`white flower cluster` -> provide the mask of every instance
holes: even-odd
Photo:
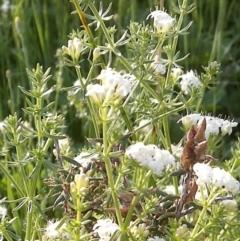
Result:
[[[230,173],[229,173],[224,170],[217,167],[211,168],[208,164],[202,163],[196,163],[193,167],[193,169],[197,177],[196,184],[199,185],[205,184],[208,185],[212,185],[218,188],[225,188],[226,191],[234,194],[238,192],[240,187],[240,185],[238,181],[232,177]]]
[[[177,228],[175,235],[175,236],[177,239],[178,240],[188,240],[190,233],[190,232],[186,224],[185,224],[181,225],[181,226]]]
[[[149,17],[154,18],[154,25],[157,29],[158,31],[163,33],[167,33],[171,27],[173,27],[175,20],[175,19],[170,16],[170,15],[163,11],[159,10],[156,10],[152,12],[147,16],[147,20]]]
[[[185,74],[179,76],[178,79],[181,79],[180,83],[181,89],[182,90],[184,94],[188,94],[190,89],[189,87],[192,87],[197,88],[201,86],[202,84],[199,79],[191,69],[190,71]]]
[[[80,197],[87,193],[88,191],[87,187],[89,182],[89,179],[87,175],[83,173],[79,173],[81,174],[76,174],[74,177],[74,181],[70,183],[70,190],[72,195],[74,196]]]
[[[133,75],[129,74],[121,74],[110,68],[106,69],[102,70],[100,74],[100,75],[96,78],[101,80],[101,85],[99,84],[89,84],[87,87],[87,91],[86,96],[87,96],[91,97],[94,102],[100,105],[104,104],[105,105],[110,105],[108,104],[114,101],[117,102],[121,100],[130,93],[135,78]]]
[[[157,54],[154,59],[154,62],[151,63],[151,66],[157,74],[161,74],[162,75],[166,73],[166,65],[163,64],[163,61]]]
[[[79,58],[81,53],[83,49],[83,45],[80,39],[76,37],[74,37],[73,40],[69,40],[68,43],[68,47],[64,46],[62,46],[62,49],[64,53],[70,56],[71,56],[72,59],[77,59]]]
[[[74,157],[74,160],[78,162],[78,163],[82,165],[83,168],[88,168],[94,161],[95,160],[99,157],[98,154],[93,154],[89,152],[85,151],[82,151],[78,156]]]
[[[159,149],[156,145],[152,144],[148,145],[144,145],[144,143],[140,142],[137,143],[132,145],[128,147],[125,154],[128,158],[136,160],[142,167],[144,167],[148,168],[153,171],[153,173],[157,175],[161,175],[162,174],[164,169],[169,165],[175,166],[175,158],[171,155],[169,151]]]
[[[181,68],[177,67],[175,67],[171,69],[171,75],[173,79],[178,79],[179,76],[182,75],[183,72]]]
[[[157,236],[153,236],[155,237],[148,238],[147,241],[164,241],[166,240]]]
[[[130,228],[131,232],[133,236],[134,236],[136,240],[140,240],[141,237],[147,237],[149,235],[149,231],[148,228],[145,223],[142,223],[138,225],[134,225],[133,222],[132,222],[129,224],[134,226],[131,226]]]
[[[238,124],[237,122],[233,122],[228,120],[222,119],[218,117],[206,116],[199,114],[190,114],[185,116],[180,119],[185,127],[188,129],[193,125],[195,125],[199,122],[201,122],[205,117],[207,125],[205,132],[205,138],[208,139],[210,135],[210,134],[217,135],[221,132],[221,133],[223,136],[227,134],[230,135],[232,132],[232,128],[237,126]]]
[[[47,228],[45,230],[42,240],[45,241],[61,240],[64,241],[71,240],[72,238],[70,234],[65,231],[66,227],[66,226],[65,222],[61,227],[59,227],[60,223],[60,221],[52,222],[51,221],[47,224]]]
[[[96,224],[95,224],[93,228],[94,232],[96,232],[100,238],[99,241],[110,241],[113,234],[118,230],[119,230],[119,226],[110,219],[99,219]]]

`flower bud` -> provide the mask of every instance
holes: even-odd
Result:
[[[77,194],[75,195],[79,196],[83,193],[86,193],[87,192],[87,188],[86,188],[89,182],[89,180],[86,174],[82,173],[78,174],[76,174],[74,178],[74,182],[71,182],[70,185],[70,189],[72,194]]]
[[[100,55],[100,48],[98,47],[94,49],[93,54],[93,62],[97,61],[96,60]]]
[[[237,211],[238,207],[237,206],[237,202],[234,200],[223,200],[221,203],[228,211],[233,212]]]

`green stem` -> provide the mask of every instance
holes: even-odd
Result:
[[[9,235],[5,228],[1,228],[0,230],[2,233],[4,237],[7,241],[12,241],[13,240]]]
[[[21,197],[24,197],[25,195],[24,193],[17,182],[14,178],[8,171],[3,164],[4,163],[0,161],[0,169],[3,173],[4,174],[5,174],[7,178],[17,191]]]
[[[90,111],[92,122],[93,120],[93,124],[95,132],[96,138],[100,138],[100,135],[97,122],[96,116],[94,115],[94,111],[90,98],[87,98],[87,103]],[[85,84],[83,82],[80,70],[76,65],[75,69],[77,74],[77,76],[80,82],[81,87],[85,92]]]
[[[90,29],[88,24],[81,7],[80,6],[77,0],[72,0],[72,2],[74,5],[80,19],[82,23],[84,28],[88,35],[91,43],[92,43],[92,47],[94,48],[96,47],[93,35]],[[91,3],[91,1],[88,2]]]
[[[109,185],[111,190],[114,206],[116,213],[117,218],[119,227],[120,227],[120,230],[123,230],[123,222],[120,208],[120,204],[118,199],[116,190],[114,182],[113,173],[112,167],[109,155],[109,153],[111,149],[110,145],[108,141],[108,137],[107,134],[108,130],[107,115],[107,107],[102,107],[101,110],[102,117],[103,123],[102,122],[103,128],[103,155],[106,169],[108,180]]]
[[[212,190],[209,195],[207,199],[204,199],[204,195],[203,186],[200,186],[201,195],[203,199],[203,209],[201,211],[197,221],[191,234],[189,238],[189,240],[196,240],[197,237],[204,231],[202,223],[204,222],[204,219],[206,215],[208,207],[211,205],[214,200],[218,195],[215,191],[217,191],[214,189]],[[200,228],[202,230],[199,232]]]
[[[76,239],[74,240],[79,241],[80,241],[80,237],[81,225],[81,219],[82,207],[81,203],[82,205],[82,201],[80,197],[78,197],[77,200],[77,215],[76,220],[77,224],[76,231],[76,236],[75,234]]]
[[[179,35],[176,35],[173,40],[173,42],[171,48],[172,49],[171,54],[171,59],[169,60],[169,64],[168,68],[167,75],[165,83],[165,85],[166,87],[169,82],[171,77],[171,71],[174,59],[174,57],[176,50],[178,39]],[[183,20],[184,17],[186,13],[186,9],[188,0],[184,0],[180,9],[180,15],[177,24],[175,32],[178,33],[180,31]]]
[[[136,183],[138,184],[137,191],[138,189],[138,194],[135,196],[133,198],[129,208],[127,216],[124,223],[124,231],[128,227],[132,219],[133,214],[134,210],[135,207],[139,199],[139,197],[142,192],[143,185],[147,182],[146,181],[151,173],[151,171],[149,171],[146,175],[146,170],[142,169],[141,171],[141,175],[140,176],[136,176]]]
[[[37,150],[38,154],[36,166],[34,167],[35,169],[34,175],[32,176],[32,180],[29,181],[29,186],[28,198],[29,200],[28,205],[27,219],[25,240],[30,240],[31,238],[32,229],[33,221],[34,203],[34,199],[36,191],[37,182],[41,172],[43,160],[42,156],[43,152],[42,145],[43,139],[42,122],[41,117],[42,119],[42,109],[43,101],[41,96],[36,98],[36,107],[38,111],[36,116],[35,117],[35,123],[37,131],[37,136],[38,140],[37,145]],[[42,85],[42,80],[38,80],[37,93],[41,93]]]

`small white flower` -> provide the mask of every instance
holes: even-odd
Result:
[[[198,178],[196,181],[197,186],[198,185],[205,184],[210,184],[212,180],[213,175],[212,170],[212,168],[210,166],[203,163],[196,163],[193,167],[193,169]]]
[[[164,65],[162,60],[157,54],[154,59],[154,62],[151,63],[151,67],[154,69],[157,74],[159,74],[164,75],[166,72],[166,65]]]
[[[187,115],[181,118],[180,121],[182,121],[182,123],[186,129],[190,129],[192,125],[196,125],[197,123],[201,118],[202,117],[201,114],[189,114],[191,115]]]
[[[97,78],[97,79],[101,80],[101,84],[102,85],[98,84],[93,85],[91,84],[87,86],[87,91],[86,96],[90,96],[96,103],[100,105],[104,103],[104,105],[110,105],[110,103],[113,103],[118,104],[120,100],[121,101],[123,97],[127,96],[131,91],[131,88],[135,79],[134,75],[128,74],[121,74],[109,68],[106,69],[102,70],[100,74]]]
[[[236,200],[223,200],[221,203],[228,211],[233,212],[237,211],[238,210],[238,206]]]
[[[61,227],[57,227],[60,225],[60,221],[53,222],[49,221],[48,223],[43,236],[43,240],[47,240],[51,241],[56,240],[71,240],[71,235],[65,231],[66,227],[66,223],[64,223]]]
[[[236,122],[231,122],[228,120],[224,120],[221,124],[221,129],[222,135],[226,135],[226,134],[230,135],[232,132],[232,128],[237,126],[239,124]]]
[[[66,155],[69,151],[70,148],[69,143],[69,138],[67,137],[63,139],[59,139],[58,142],[60,151],[62,155]],[[55,148],[54,147],[53,152],[53,153],[56,158],[58,154],[57,153],[57,149]]]
[[[85,95],[90,97],[97,105],[101,106],[102,103],[105,96],[106,96],[106,92],[104,87],[102,85],[96,84],[92,85],[94,84],[89,84],[86,89],[87,89],[87,93]]]
[[[231,176],[231,174],[222,169],[218,167],[213,168],[208,165],[204,163],[196,163],[193,167],[193,169],[197,177],[196,184],[199,185],[205,184],[209,185],[211,184],[216,187],[219,188],[223,188],[228,192],[230,192],[234,194],[238,192],[240,188],[240,184],[239,183],[236,179]]]
[[[150,123],[150,120],[148,119],[142,119],[139,123],[139,127],[140,127],[144,126],[141,130],[146,134],[150,132],[151,130],[151,124],[149,124],[147,123]],[[145,125],[147,124],[148,124],[146,127]]]
[[[147,237],[149,234],[149,229],[148,231],[146,224],[144,223],[139,224],[137,227],[137,225],[131,226],[130,231],[131,229],[131,232],[136,239],[140,239],[138,238],[145,236],[143,237]],[[132,224],[131,222],[130,225]]]
[[[115,98],[122,97],[120,98],[124,97],[130,93],[132,84],[135,79],[135,77],[129,74],[124,74],[122,75],[114,70],[110,69],[112,68],[108,68],[103,70],[102,70],[100,74],[100,75],[96,78],[101,80],[104,87],[107,93],[107,97],[105,98],[108,98],[108,95],[113,99],[115,95]]]
[[[188,94],[190,89],[188,88],[191,87],[197,88],[201,86],[202,84],[199,79],[191,69],[190,71],[185,74],[179,76],[178,79],[181,79],[180,83],[181,89],[182,90],[184,94]]]
[[[175,19],[170,16],[170,15],[163,11],[159,10],[156,10],[152,12],[147,16],[147,20],[149,17],[154,18],[154,25],[157,29],[159,31],[163,33],[167,33],[172,26],[174,25]]]
[[[205,133],[205,138],[208,139],[210,135],[217,135],[221,132],[222,135],[231,134],[232,132],[232,128],[237,126],[239,124],[236,122],[234,122],[227,120],[222,119],[218,117],[206,116],[199,114],[190,114],[181,118],[180,121],[182,121],[182,122],[186,129],[188,129],[193,125],[197,125],[195,124],[200,123],[205,117],[207,123]]]
[[[0,122],[0,132],[4,132],[5,130],[4,125],[5,127],[5,123],[3,122],[4,121]]]
[[[81,164],[83,168],[88,168],[89,166],[94,160],[98,158],[98,154],[93,154],[89,152],[85,151],[82,151],[79,155],[74,158],[74,160]]]
[[[137,143],[132,145],[128,147],[125,154],[128,158],[133,159],[138,162],[141,166],[148,168],[152,170],[154,174],[159,175],[161,175],[166,167],[170,165],[175,167],[175,158],[171,155],[169,151],[160,149],[155,145],[151,144],[146,146],[143,142],[139,142]]]
[[[109,241],[114,233],[118,230],[119,230],[119,226],[110,219],[99,219],[95,225],[93,227],[94,232],[96,232],[100,238],[99,241]]]
[[[83,45],[80,39],[76,37],[74,37],[73,40],[69,40],[68,43],[68,47],[64,46],[62,46],[62,48],[63,52],[69,55],[73,59],[79,59],[81,53],[83,49]]]
[[[89,181],[88,176],[86,174],[82,173],[78,174],[77,173],[74,177],[74,181],[70,183],[70,190],[72,194],[77,196],[80,197],[83,195],[87,193],[88,189],[87,188]]]
[[[4,220],[7,214],[7,210],[4,206],[0,205],[0,219],[3,220]]]
[[[147,241],[164,241],[166,240],[157,236],[153,236],[155,237],[148,238]]]
[[[183,72],[181,68],[180,68],[175,67],[171,69],[171,75],[173,79],[177,79],[179,76],[183,74]]]
[[[176,188],[172,185],[167,185],[166,187],[165,185],[164,192],[166,192],[168,194],[176,194],[175,189]]]
[[[101,48],[97,47],[93,50],[93,62],[97,61],[96,60],[100,55],[100,49]]]
[[[178,229],[177,229],[175,234],[176,238],[180,239],[178,238],[180,238],[184,240],[190,235],[190,232],[186,224],[181,225],[183,226],[178,227]]]

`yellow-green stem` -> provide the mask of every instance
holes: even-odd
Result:
[[[207,199],[204,198],[204,193],[203,188],[205,187],[201,186],[200,187],[201,195],[203,199],[203,209],[201,211],[197,221],[194,227],[193,231],[192,231],[190,236],[189,239],[190,240],[194,241],[204,230],[202,228],[201,222],[202,223],[207,212],[208,207],[211,205],[214,200],[218,195],[215,191],[216,191],[215,189],[211,190],[211,191]],[[202,229],[202,231],[199,232],[200,229]]]

